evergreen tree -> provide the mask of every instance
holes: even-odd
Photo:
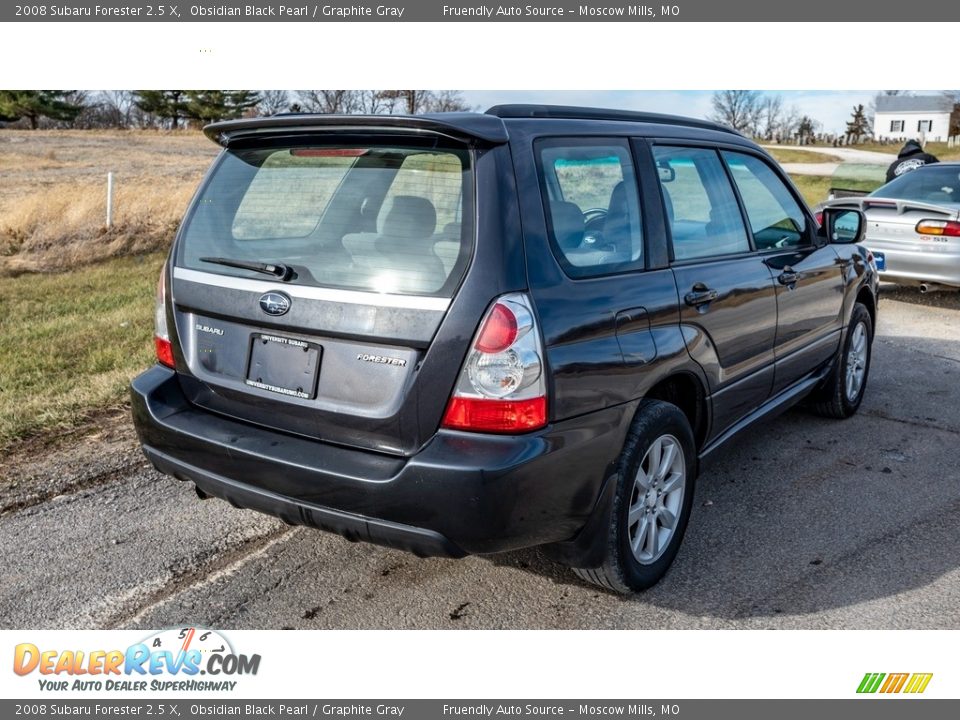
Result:
[[[172,129],[178,129],[180,120],[186,117],[187,103],[187,91],[181,90],[137,90],[135,94],[134,104],[141,110],[148,114],[153,115],[163,120],[169,120]]]
[[[238,118],[243,114],[244,110],[254,107],[259,103],[260,99],[259,93],[247,90],[231,91],[211,90],[187,91],[186,115],[191,118],[205,123]]]
[[[864,104],[860,104],[853,107],[852,119],[847,122],[846,134],[849,141],[856,143],[862,141],[863,137],[870,134],[870,123],[866,115]]]
[[[23,90],[0,90],[0,119],[12,121],[27,117],[32,129],[37,129],[41,118],[70,122],[84,109],[82,104],[69,100],[70,91],[50,90],[27,91]]]
[[[805,115],[800,119],[797,131],[799,144],[802,145],[808,144],[814,137],[818,124],[814,119]]]

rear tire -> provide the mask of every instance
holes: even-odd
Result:
[[[870,314],[863,304],[857,303],[852,313],[847,335],[835,364],[835,368],[823,387],[819,390],[812,403],[813,409],[822,416],[838,419],[844,419],[850,417],[856,413],[862,401],[866,387],[872,355],[873,326]]]
[[[696,471],[695,441],[687,418],[677,406],[657,400],[643,400],[639,407],[618,462],[618,478],[609,525],[606,529],[606,552],[603,564],[596,568],[573,569],[581,579],[617,593],[628,594],[647,589],[657,583],[666,573],[676,556],[688,522],[693,500]]]

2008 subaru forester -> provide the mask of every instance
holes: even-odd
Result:
[[[861,247],[863,217],[857,210],[827,210],[820,225],[780,169],[755,143],[712,123],[660,115],[561,107],[499,106],[483,114],[440,114],[411,117],[289,115],[212,124],[204,132],[224,148],[191,204],[160,280],[156,320],[157,365],[132,382],[133,412],[145,453],[159,470],[196,484],[199,492],[303,524],[425,555],[459,556],[540,545],[589,580],[622,593],[646,588],[663,576],[676,554],[687,524],[700,462],[740,431],[808,397],[822,413],[843,419],[856,411],[864,394],[877,309],[877,271],[871,255]]]

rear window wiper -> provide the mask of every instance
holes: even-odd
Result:
[[[281,263],[265,263],[239,260],[219,257],[202,257],[198,259],[203,262],[222,265],[271,275],[283,281],[287,281],[291,279],[295,276],[294,270],[290,267]]]

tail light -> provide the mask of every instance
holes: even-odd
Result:
[[[154,339],[156,356],[159,363],[171,368],[175,367],[174,359],[166,317],[167,274],[166,265],[161,272],[157,287],[155,309],[155,334]]]
[[[953,221],[933,220],[922,220],[915,227],[917,234],[928,235],[956,237],[960,237],[960,222]]]
[[[486,314],[473,341],[442,421],[443,428],[480,432],[509,433],[527,432],[543,427],[547,422],[546,384],[543,374],[543,351],[538,328],[528,300],[524,294],[509,294],[498,299]]]
[[[824,215],[823,211],[819,211],[815,213],[815,220],[818,226],[822,227],[823,225]]]

